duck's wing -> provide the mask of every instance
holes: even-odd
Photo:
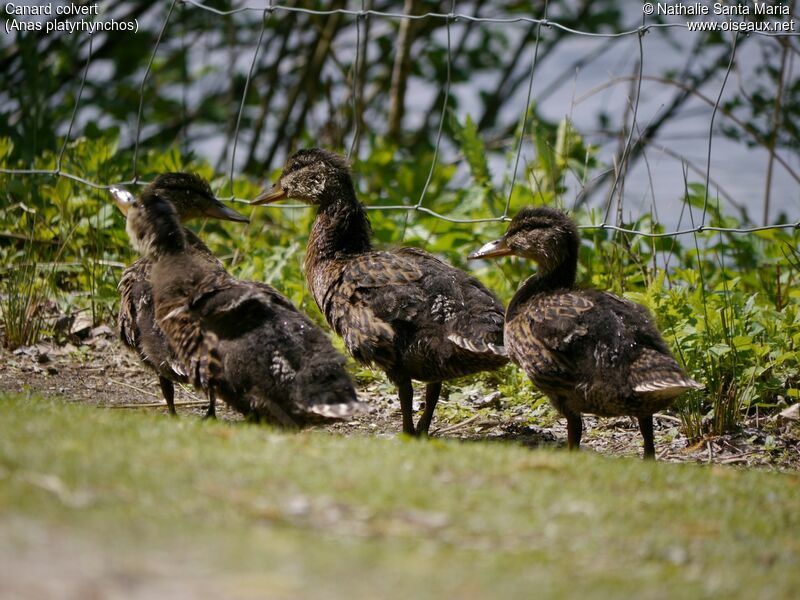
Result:
[[[420,295],[414,295],[417,300],[423,303],[423,311],[445,326],[451,336],[464,342],[465,347],[480,347],[480,351],[486,351],[489,345],[502,345],[502,332],[504,317],[504,308],[495,295],[476,278],[421,249],[408,247],[399,249],[392,257],[405,266],[404,276],[407,281],[398,281],[400,285],[418,283],[423,289]],[[416,274],[415,278],[409,277],[410,273]]]
[[[503,341],[504,310],[501,304],[479,281],[426,252],[415,248],[403,248],[393,252],[372,252],[348,260],[327,305],[326,316],[336,331],[345,338],[346,346],[355,357],[368,363],[386,353],[392,356],[395,336],[399,330],[405,335],[410,331],[420,332],[417,342],[424,346],[446,339],[467,352],[505,356]]]
[[[174,381],[186,381],[187,372],[171,349],[164,333],[156,322],[152,288],[149,279],[152,263],[148,259],[140,258],[124,271],[118,286],[120,294],[120,307],[118,317],[118,330],[120,338],[124,345],[134,351],[145,365],[153,369],[161,376]]]
[[[564,351],[589,333],[590,327],[586,318],[587,313],[596,307],[597,301],[583,292],[562,292],[538,298],[528,304],[514,321],[519,321],[517,326],[523,329],[526,337],[536,338],[543,346],[552,351]]]
[[[332,355],[338,361],[341,357],[336,353],[324,332],[286,298],[268,284],[238,280],[223,272],[208,274],[199,284],[188,305],[193,317],[199,321],[203,329],[214,333],[218,339],[234,339],[243,337],[256,328],[262,345],[283,356],[293,369],[303,362],[312,359],[306,354]]]
[[[506,333],[511,355],[529,374],[535,376],[539,385],[546,384],[557,387],[574,385],[571,374],[575,371],[581,348],[587,346],[585,339],[590,330],[583,316],[595,306],[594,302],[581,293],[562,292],[554,295],[537,298],[518,311],[513,319],[506,324]]]
[[[238,281],[221,268],[212,268],[200,279],[190,295],[178,295],[164,299],[158,303],[157,321],[192,384],[207,389],[223,376],[222,358],[220,352],[220,338],[238,337],[257,323],[259,312],[264,310],[264,303],[258,301],[263,296],[258,290],[242,289]],[[206,261],[206,256],[194,256],[194,261]]]
[[[570,292],[561,292],[536,300],[527,306],[522,319],[515,323],[515,344],[522,345],[522,351],[539,366],[541,371],[571,377],[583,369],[602,374],[603,369],[623,368],[627,371],[626,381],[636,393],[666,399],[676,396],[686,390],[703,387],[686,375],[672,355],[654,324],[649,311],[643,306],[612,294],[595,290],[577,290]]]
[[[213,331],[220,337],[233,338],[243,334],[257,326],[266,318],[275,318],[275,305],[288,305],[295,308],[275,290],[264,283],[265,287],[249,282],[239,281],[221,269],[206,275],[200,282],[188,302],[188,308],[194,317],[200,321],[204,329]]]
[[[503,339],[503,330],[505,315],[504,307],[493,293],[484,286],[479,280],[426,252],[415,248],[403,248],[400,253],[412,259],[426,274],[425,281],[429,314],[446,329],[446,338],[462,349],[472,353],[493,355],[497,357],[506,357],[507,353]]]
[[[216,272],[205,277],[197,287],[197,291],[190,303],[190,309],[204,331],[212,334],[214,343],[242,339],[242,345],[234,345],[236,357],[229,361],[230,356],[225,358],[226,376],[233,379],[261,380],[261,392],[249,391],[251,406],[260,411],[265,410],[274,416],[280,410],[285,410],[300,422],[318,419],[341,419],[351,417],[362,410],[352,383],[344,367],[344,357],[337,352],[324,332],[286,298],[267,284],[237,280],[223,272]]]
[[[371,252],[350,258],[339,265],[339,273],[325,291],[319,304],[329,323],[336,333],[342,337],[349,352],[358,360],[364,363],[377,363],[387,366],[395,362],[395,322],[414,319],[421,306],[421,294],[413,284],[421,280],[425,272],[415,263],[402,256],[389,252]]]
[[[340,282],[340,293],[351,298],[356,290],[361,289],[380,288],[389,286],[402,285],[422,279],[424,272],[421,266],[414,261],[410,260],[401,253],[385,252],[370,252],[355,257],[347,261],[347,268],[343,270]]]
[[[576,343],[581,343],[582,338],[589,335],[603,343],[613,345],[626,342],[647,343],[651,340],[664,345],[650,313],[644,306],[610,293],[592,289],[577,289],[569,291],[558,291],[548,295],[538,297],[526,306],[525,315],[535,330],[538,338],[553,350],[563,350]]]
[[[125,269],[117,287],[120,297],[120,306],[118,316],[118,330],[121,341],[128,347],[140,353],[137,320],[141,302],[152,304],[152,292],[148,280],[151,263],[147,258],[140,258],[131,265]]]
[[[288,310],[296,312],[305,318],[307,318],[294,304],[294,303],[269,284],[263,282],[251,281],[247,281],[246,283],[255,287],[262,293],[267,296],[276,304]]]
[[[321,299],[320,307],[332,325],[342,317],[342,313],[355,309],[364,320],[365,327],[374,320],[376,327],[381,327],[379,322],[403,317],[399,305],[393,300],[401,300],[405,307],[410,308],[408,285],[421,280],[425,272],[414,262],[390,252],[371,252],[350,258],[338,265],[338,275],[326,289]],[[408,318],[413,318],[414,314],[408,314]]]
[[[185,298],[178,298],[158,304],[158,322],[179,362],[183,373],[192,385],[207,390],[221,377],[223,371],[221,357],[218,351],[218,338],[213,332],[205,331],[200,322],[192,313]]]

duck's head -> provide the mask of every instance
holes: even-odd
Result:
[[[561,264],[570,257],[577,257],[579,237],[576,225],[568,215],[560,210],[547,207],[529,207],[521,210],[511,221],[505,234],[501,238],[485,244],[480,248],[469,255],[468,259],[480,259],[511,255],[515,255],[534,260],[543,268],[547,269]]]
[[[110,190],[117,204],[126,216],[126,230],[129,236],[133,248],[143,255],[150,256],[163,252],[183,249],[185,242],[185,237],[179,216],[174,204],[165,197],[158,191],[147,187],[138,198],[128,191],[113,187]]]
[[[354,196],[349,167],[345,158],[337,154],[317,148],[299,150],[288,159],[277,181],[270,190],[266,191],[251,201],[251,204],[267,204],[286,198],[293,198],[315,205],[323,206],[332,202],[343,195]]]
[[[238,222],[249,222],[248,218],[234,210],[227,207],[215,197],[207,181],[196,174],[180,172],[159,174],[145,189],[142,193],[150,192],[155,193],[161,198],[172,204],[181,222],[196,218],[205,217]],[[135,200],[132,194],[119,188],[111,188],[111,192],[120,210],[126,215],[131,203]]]

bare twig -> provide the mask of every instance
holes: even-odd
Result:
[[[666,421],[680,425],[682,423],[681,419],[670,415],[666,415],[662,413],[655,413],[653,417],[660,420]]]
[[[127,409],[150,408],[168,408],[166,402],[155,402],[151,403],[118,404],[108,405],[107,408],[116,409]],[[192,400],[190,401],[184,401],[174,402],[174,406],[199,406],[208,404],[208,400]]]
[[[436,96],[431,102],[422,119],[420,128],[414,135],[414,144],[419,143],[425,139],[428,125],[442,103],[445,91],[444,86],[440,86]],[[456,45],[451,51],[451,64],[456,65],[459,58],[466,47],[467,42],[473,30],[474,21],[467,21],[464,27],[464,31],[460,39]],[[485,0],[477,0],[474,7],[474,14],[477,16]]]
[[[394,139],[398,139],[404,113],[404,102],[406,90],[406,86],[410,68],[410,50],[413,40],[413,29],[414,21],[409,18],[400,22],[397,42],[397,46],[391,79],[388,136]],[[404,0],[404,13],[413,15],[416,11],[416,0]]]
[[[114,384],[123,386],[143,394],[157,398],[160,398],[157,394],[132,385],[125,382],[109,378],[108,381]]]
[[[778,74],[778,84],[772,118],[772,131],[768,144],[769,156],[766,177],[762,224],[767,225],[769,221],[770,202],[772,178],[775,159],[775,150],[778,134],[778,130],[782,115],[782,102],[788,54],[788,44],[778,40],[782,47],[781,60],[781,65]]]
[[[643,80],[658,81],[666,85],[677,87],[679,91],[657,117],[651,121],[633,145],[628,158],[629,165],[633,164],[640,157],[642,149],[652,141],[664,125],[672,119],[693,95],[699,97],[713,106],[714,102],[704,96],[700,95],[699,88],[709,81],[717,72],[717,65],[729,54],[729,50],[725,49],[722,54],[705,69],[698,74],[692,75],[690,71],[694,61],[687,61],[687,65],[681,76],[675,80],[671,80],[650,76],[641,76]],[[606,172],[592,180],[586,187],[579,202],[576,207],[582,206],[605,181],[612,172]],[[590,96],[610,87],[631,80],[630,76],[614,78],[580,97],[574,103],[579,103]],[[692,51],[695,56],[702,47],[699,42]],[[738,43],[740,47],[750,38],[745,37]],[[722,113],[728,116],[723,109]]]
[[[324,58],[327,54],[336,35],[339,31],[343,13],[337,11],[324,25],[312,45],[314,49],[305,65],[305,68],[291,92],[287,97],[282,114],[277,123],[277,127],[271,145],[263,162],[263,168],[268,169],[281,145],[288,149],[292,146],[296,135],[304,120],[310,106],[309,95],[316,84],[323,66]],[[287,127],[290,119],[300,97],[305,92],[306,96],[301,107],[296,116],[291,132],[287,136]],[[342,5],[342,1],[338,0],[335,4]]]
[[[726,464],[744,463],[748,463],[748,457],[743,455],[744,456],[737,456],[719,460],[717,464],[721,464],[728,465]]]
[[[437,435],[448,433],[458,430],[475,421],[481,417],[481,413],[476,413],[476,414],[458,423],[442,428],[437,429],[434,433]]]
[[[643,76],[644,80],[655,81],[667,85],[677,87],[685,91],[688,95],[693,96],[713,107],[717,105],[715,101],[697,90],[685,84],[655,76]],[[765,147],[765,142],[751,126],[737,117],[730,111],[719,105],[718,111],[749,135],[754,142]],[[652,126],[648,127],[634,146],[637,147],[645,145],[654,135],[654,128],[663,124],[664,119],[660,117],[654,121]],[[800,183],[800,176],[780,154],[775,153],[775,161],[779,163],[794,180]],[[624,76],[613,79],[592,91],[592,93],[619,83],[630,81],[631,76]],[[592,188],[600,184],[602,178],[597,178],[592,183]],[[749,38],[743,38],[739,41],[740,45]],[[584,95],[579,101],[588,97]]]
[[[256,154],[260,140],[268,118],[272,100],[276,91],[283,87],[279,85],[279,68],[282,60],[286,55],[286,51],[294,30],[294,23],[296,19],[296,13],[291,13],[286,17],[286,21],[274,34],[267,43],[268,47],[275,39],[280,39],[280,44],[274,60],[264,74],[263,82],[258,89],[261,99],[258,117],[256,117],[245,165],[246,170],[255,170],[258,166],[256,160]],[[263,57],[268,55],[266,48]]]
[[[133,155],[133,161],[132,168],[134,181],[138,180],[138,161],[144,102],[144,89],[149,77],[158,50],[176,4],[178,0],[173,0],[166,15],[159,33],[148,63],[139,86],[139,104],[136,125],[136,134]]]

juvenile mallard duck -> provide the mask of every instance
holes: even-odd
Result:
[[[155,319],[151,286],[149,280],[153,261],[146,257],[141,257],[124,271],[118,286],[120,305],[118,320],[119,335],[124,345],[136,352],[142,362],[157,374],[162,393],[168,406],[170,414],[175,415],[173,382],[186,383],[188,379]],[[161,197],[172,203],[182,223],[194,218],[205,217],[247,223],[249,218],[225,206],[214,196],[208,183],[195,173],[162,173],[146,188],[151,191],[157,191]],[[190,229],[184,229],[187,245],[187,250],[212,265],[222,269],[221,265],[204,243]],[[111,192],[121,210],[126,210],[134,198],[129,191],[112,187]],[[209,416],[214,414],[211,406]]]
[[[577,288],[575,284],[579,249],[579,236],[575,224],[565,213],[551,208],[540,207],[522,209],[511,222],[504,236],[483,246],[470,255],[470,259],[515,255],[531,259],[539,264],[539,272],[525,281],[509,303],[505,319],[505,338],[510,358],[524,370],[535,385],[545,393],[558,411],[567,418],[568,444],[571,449],[579,447],[582,433],[581,413],[586,412],[602,416],[630,415],[637,417],[644,442],[644,458],[655,458],[652,414],[669,406],[682,392],[703,387],[687,376],[672,356],[647,310],[642,306],[604,291]]]
[[[298,199],[319,207],[310,235],[305,260],[306,278],[313,297],[334,331],[343,338],[348,351],[361,363],[378,365],[398,388],[405,434],[427,436],[443,380],[500,367],[508,361],[503,344],[503,308],[493,294],[474,278],[419,249],[405,248],[389,251],[372,250],[370,225],[364,206],[357,200],[348,166],[341,156],[318,149],[298,151],[290,158],[273,188],[251,202],[255,204],[269,203],[286,197]],[[416,427],[413,421],[412,398],[412,379],[426,382],[425,410]]]
[[[362,410],[353,385],[344,368],[344,358],[336,352],[325,334],[287,300],[267,285],[238,280],[190,249],[190,243],[173,205],[156,189],[146,189],[138,200],[129,197],[126,228],[135,248],[152,262],[150,276],[156,319],[190,382],[207,394],[212,408],[217,396],[243,414],[266,419],[288,427],[328,418],[346,418]]]

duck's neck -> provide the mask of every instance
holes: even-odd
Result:
[[[167,218],[162,220],[150,219],[145,229],[136,231],[135,224],[132,229],[129,221],[128,230],[134,240],[138,240],[133,244],[141,254],[155,260],[162,256],[178,254],[184,251],[187,246],[187,239],[183,228],[178,221]]]
[[[357,200],[351,183],[347,181],[348,185],[340,188],[334,199],[322,205],[318,212],[309,237],[306,259],[307,268],[322,262],[371,250],[371,228],[364,206]]]
[[[520,287],[509,304],[506,315],[506,321],[510,321],[523,306],[537,295],[561,289],[570,289],[574,287],[577,273],[578,248],[577,244],[567,246],[548,264],[540,264],[539,272],[527,279]]]

